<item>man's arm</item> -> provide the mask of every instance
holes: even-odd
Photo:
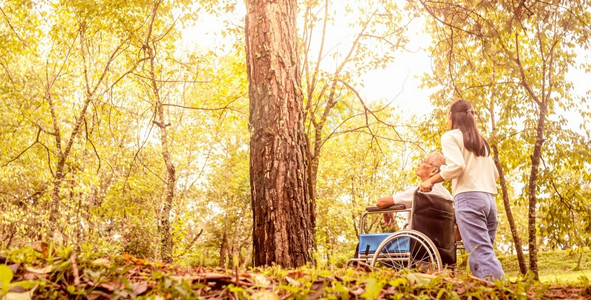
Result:
[[[376,206],[379,208],[386,208],[390,206],[394,205],[394,201],[392,196],[386,196],[378,199],[377,203],[376,201]]]

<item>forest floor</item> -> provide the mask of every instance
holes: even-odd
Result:
[[[159,299],[328,299],[490,299],[591,299],[590,270],[591,251],[584,252],[577,271],[578,255],[564,251],[540,253],[540,273],[542,282],[518,275],[516,259],[509,256],[500,258],[509,278],[506,282],[492,283],[475,278],[465,273],[465,265],[460,264],[456,271],[446,270],[435,273],[397,272],[381,269],[372,271],[361,268],[338,268],[334,267],[285,269],[279,267],[257,268],[248,270],[194,267],[190,268],[152,263],[129,255],[113,258],[93,258],[89,255],[65,249],[50,255],[30,250],[18,250],[0,254],[0,299],[124,299],[128,298]],[[584,275],[573,280],[569,273]],[[553,280],[553,278],[562,279],[565,274],[569,280]]]

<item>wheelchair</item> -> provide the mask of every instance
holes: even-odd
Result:
[[[417,269],[424,272],[433,271],[439,271],[446,266],[454,266],[456,262],[456,248],[461,246],[461,242],[456,242],[456,236],[454,210],[452,201],[446,200],[437,195],[422,193],[417,189],[414,194],[412,207],[408,208],[401,204],[397,204],[384,209],[373,207],[367,207],[360,219],[360,228],[359,241],[356,251],[355,257],[348,261],[348,265],[368,265],[372,267],[389,267],[397,270],[406,269]],[[405,215],[408,222],[399,230],[392,232],[368,233],[368,217],[373,216],[374,224],[381,221],[382,213],[392,213],[399,224]]]

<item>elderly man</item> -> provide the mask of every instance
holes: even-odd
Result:
[[[440,171],[440,166],[445,164],[445,158],[440,152],[433,152],[426,156],[417,167],[415,174],[420,177],[422,182],[428,179]],[[418,187],[417,185],[401,192],[399,192],[391,196],[382,197],[377,201],[376,206],[380,208],[385,208],[395,204],[402,204],[407,207],[411,207],[414,194]],[[440,183],[434,185],[429,194],[435,194],[449,201],[453,201],[453,197],[445,187]],[[383,216],[384,223],[387,225],[392,225],[393,219],[393,213],[385,213]]]

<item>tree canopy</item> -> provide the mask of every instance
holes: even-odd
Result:
[[[253,153],[251,145],[255,125],[250,118],[248,59],[256,59],[260,52],[246,53],[245,3],[232,1],[35,1],[5,0],[0,7],[0,247],[4,249],[27,247],[47,241],[101,254],[130,254],[136,257],[194,266],[251,266],[253,258],[253,211],[250,164],[260,153]],[[500,227],[496,250],[511,254],[522,248],[531,255],[527,268],[536,271],[536,250],[567,249],[579,253],[591,244],[591,168],[589,87],[572,73],[588,75],[591,14],[588,1],[345,1],[297,1],[293,42],[297,71],[301,76],[292,88],[301,98],[301,149],[306,191],[315,223],[313,260],[319,264],[342,264],[352,256],[359,231],[358,216],[380,197],[418,183],[413,167],[427,153],[439,149],[439,138],[446,129],[445,114],[451,102],[461,97],[472,102],[479,114],[479,126],[492,145],[497,166],[503,175],[499,186]],[[430,91],[430,107],[424,107],[425,115],[415,115],[397,105],[395,89],[389,99],[369,99],[363,91],[370,72],[392,67],[411,40],[424,38],[432,68],[423,75],[421,89]],[[213,45],[202,36],[212,18],[222,21]],[[409,25],[424,24],[424,31],[419,37],[409,34]],[[337,30],[345,35],[342,40],[333,41]],[[188,44],[191,34],[203,38]]]

